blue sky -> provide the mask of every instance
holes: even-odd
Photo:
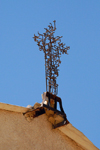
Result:
[[[32,105],[36,102],[42,102],[41,95],[45,90],[45,79],[44,56],[43,51],[39,51],[39,49],[36,43],[32,37],[38,32],[42,33],[46,30],[43,29],[55,20],[57,29],[55,32],[55,36],[63,36],[62,41],[68,46],[70,46],[69,55],[62,55],[59,76],[56,82],[59,84],[58,91],[58,95],[62,100],[64,109],[67,115],[68,120],[78,129],[82,132],[100,149],[100,0],[90,0],[86,1],[74,0],[42,0],[44,1],[38,0],[37,1],[33,0],[27,1],[23,0],[19,1],[8,0],[1,0],[0,3],[0,69],[0,101],[6,103],[23,106]]]

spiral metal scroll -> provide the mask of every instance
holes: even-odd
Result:
[[[61,56],[61,54],[68,54],[67,51],[68,50],[71,48],[68,46],[65,47],[65,43],[64,45],[61,41],[62,36],[58,36],[54,37],[54,35],[56,28],[56,24],[55,26],[56,21],[54,19],[53,23],[54,21],[54,26],[50,23],[48,26],[48,28],[43,28],[45,29],[45,33],[41,34],[38,31],[38,35],[37,37],[34,33],[34,37],[33,37],[35,42],[37,42],[38,47],[39,45],[39,50],[42,51],[43,49],[45,60],[45,68],[46,84],[46,91],[47,91],[53,94],[57,95],[58,91],[58,83],[57,85],[56,80],[59,74],[58,73],[59,69],[58,68],[61,62],[60,58]]]

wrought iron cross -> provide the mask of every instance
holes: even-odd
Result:
[[[55,34],[56,27],[55,22],[56,22],[54,19],[53,23],[54,21],[54,26],[52,26],[51,22],[48,26],[48,28],[43,28],[46,30],[45,33],[41,34],[38,32],[38,36],[37,37],[34,33],[34,37],[33,37],[35,42],[37,42],[38,47],[39,45],[39,50],[41,51],[43,50],[45,57],[44,55],[45,59],[45,68],[46,84],[46,91],[47,91],[55,95],[57,95],[58,91],[58,83],[57,85],[56,80],[59,74],[58,73],[59,69],[58,68],[61,62],[60,58],[61,56],[61,54],[68,54],[67,51],[68,50],[71,48],[68,46],[65,47],[65,43],[64,45],[61,41],[62,36],[58,36],[54,37],[54,32]]]

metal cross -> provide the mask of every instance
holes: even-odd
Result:
[[[34,37],[33,37],[35,42],[37,42],[38,47],[39,45],[39,50],[41,51],[43,50],[45,57],[45,68],[46,84],[46,91],[47,91],[55,95],[57,95],[58,91],[58,83],[57,85],[56,80],[59,74],[58,73],[59,69],[58,68],[61,62],[60,58],[61,56],[61,54],[68,54],[67,51],[68,50],[71,48],[68,46],[65,47],[65,43],[64,45],[61,41],[62,36],[58,36],[54,37],[54,32],[55,34],[56,27],[55,22],[56,22],[54,19],[53,23],[54,21],[54,26],[52,26],[51,22],[48,26],[48,28],[43,28],[45,29],[45,33],[41,34],[38,31],[38,35],[37,37],[34,33]]]

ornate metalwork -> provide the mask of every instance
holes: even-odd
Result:
[[[71,48],[68,46],[65,47],[65,43],[64,45],[61,41],[62,36],[58,36],[54,37],[54,35],[56,28],[56,24],[55,26],[56,21],[54,19],[53,23],[54,21],[54,26],[50,23],[48,26],[48,28],[43,28],[46,30],[45,33],[41,34],[38,32],[38,36],[37,37],[34,33],[34,37],[33,37],[35,42],[37,42],[38,47],[39,45],[39,50],[42,51],[43,49],[45,60],[45,68],[46,84],[46,91],[47,91],[53,94],[57,95],[58,91],[58,83],[57,85],[56,80],[59,74],[58,73],[59,69],[58,68],[61,62],[60,58],[61,56],[61,54],[68,54],[67,51],[68,50]]]

